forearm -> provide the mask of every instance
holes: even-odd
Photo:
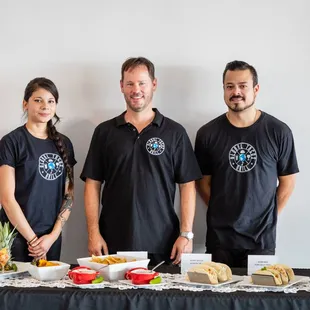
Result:
[[[184,232],[192,231],[194,218],[195,214],[196,196],[195,182],[194,181],[183,184],[180,184],[179,188],[180,188],[181,213],[181,217],[180,230]]]
[[[203,188],[198,185],[197,186],[197,190],[200,196],[206,205],[207,206],[208,206],[210,198],[210,188]]]
[[[68,220],[70,216],[72,210],[73,202],[73,193],[72,191],[71,195],[67,194],[64,199],[58,216],[53,228],[52,234],[55,240],[59,237],[65,224]]]
[[[7,216],[9,220],[14,227],[16,227],[17,231],[28,241],[32,240],[34,238],[35,234],[28,222],[26,218],[19,205],[15,199],[2,199],[1,204],[4,209]]]
[[[203,178],[199,180],[196,181],[196,187],[199,194],[202,199],[206,205],[207,207],[209,204],[209,203],[211,195],[211,176],[203,176]]]
[[[293,191],[293,187],[289,187],[284,185],[280,183],[277,189],[277,195],[276,193],[277,199],[277,203],[278,215],[283,210],[287,203]]]
[[[90,235],[94,233],[100,233],[99,226],[99,213],[100,199],[100,195],[101,183],[96,181],[87,179],[86,181],[84,194],[85,210],[86,218],[88,233]]]
[[[276,196],[277,200],[277,204],[278,214],[283,210],[287,203],[287,202],[293,191],[295,186],[295,174],[291,174],[293,175],[281,176],[279,178],[279,184],[277,190]]]

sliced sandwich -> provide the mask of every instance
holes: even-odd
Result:
[[[289,278],[287,273],[285,269],[280,265],[276,265],[278,264],[275,265],[267,266],[266,269],[271,271],[274,270],[278,271],[280,274],[283,286],[284,285],[285,285],[289,283]]]
[[[280,266],[280,267],[284,268],[288,276],[288,280],[290,281],[293,281],[295,277],[293,269],[286,265],[282,264],[276,264],[276,266]]]
[[[232,274],[231,270],[226,264],[213,262],[206,262],[200,265],[205,265],[209,266],[215,269],[217,273],[219,282],[225,282],[229,280],[232,280]]]
[[[218,277],[217,273],[215,269],[211,267],[206,265],[202,266],[203,265],[199,265],[192,267],[187,274],[190,281],[195,282],[207,283],[209,282],[211,284],[218,284]],[[203,277],[202,276],[207,274],[209,281],[204,281]],[[199,278],[199,275],[203,275],[201,276]]]
[[[274,269],[261,268],[263,269],[259,270],[252,274],[252,279],[254,284],[259,284],[264,285],[263,280],[262,282],[260,278],[259,281],[255,277],[255,275],[269,277],[269,278],[272,277],[274,281],[274,284],[278,286],[282,285],[282,281],[281,277],[280,272]],[[267,286],[267,282],[266,280],[266,284]]]

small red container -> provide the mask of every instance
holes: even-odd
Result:
[[[149,284],[150,281],[156,277],[159,276],[159,273],[154,271],[149,270],[145,268],[135,268],[130,270],[125,274],[126,279],[132,280],[132,283],[135,284],[139,285],[140,284]]]
[[[88,284],[92,283],[93,280],[96,279],[97,275],[99,275],[99,272],[91,269],[91,268],[84,266],[79,266],[81,267],[76,267],[74,268],[70,271],[68,273],[69,278],[72,279],[73,283],[78,284]]]

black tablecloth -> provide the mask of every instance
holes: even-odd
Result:
[[[141,289],[135,289],[121,290],[108,288],[87,290],[78,288],[45,288],[41,287],[35,288],[24,288],[4,287],[0,289],[0,310],[28,310],[26,309],[35,310],[39,309],[48,310],[79,309],[105,309],[110,310],[115,309],[150,310],[154,309],[163,310],[170,310],[195,309],[199,310],[208,309],[214,310],[221,309],[244,309],[248,310],[279,309],[283,310],[294,309],[310,309],[310,293],[304,291],[300,291],[295,294],[289,294],[278,292],[250,293],[246,292],[222,293],[217,293],[209,291],[197,292],[170,290],[157,291]],[[179,267],[162,266],[159,270],[160,272],[179,273]],[[305,270],[299,269],[296,274],[301,275],[310,276],[310,270]],[[233,274],[245,275],[246,270],[240,269],[234,269]]]

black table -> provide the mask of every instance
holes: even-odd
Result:
[[[4,287],[0,289],[0,310],[35,310],[39,309],[47,310],[80,309],[84,310],[91,309],[105,309],[110,310],[114,309],[151,310],[155,309],[166,310],[170,310],[195,309],[199,310],[208,309],[212,310],[223,309],[240,309],[253,310],[278,309],[285,310],[289,309],[310,310],[310,293],[304,291],[300,291],[295,294],[289,294],[278,292],[251,293],[247,292],[222,293],[218,293],[210,291],[197,292],[174,290],[169,290],[157,291],[141,289],[134,289],[122,290],[107,288],[86,290],[78,288],[47,288],[43,287],[33,288],[26,288]],[[158,271],[173,273],[179,273],[179,267],[161,266]],[[295,270],[296,274],[301,275],[310,276],[310,270],[299,269]],[[247,270],[239,269],[233,269],[234,274],[244,275]]]

